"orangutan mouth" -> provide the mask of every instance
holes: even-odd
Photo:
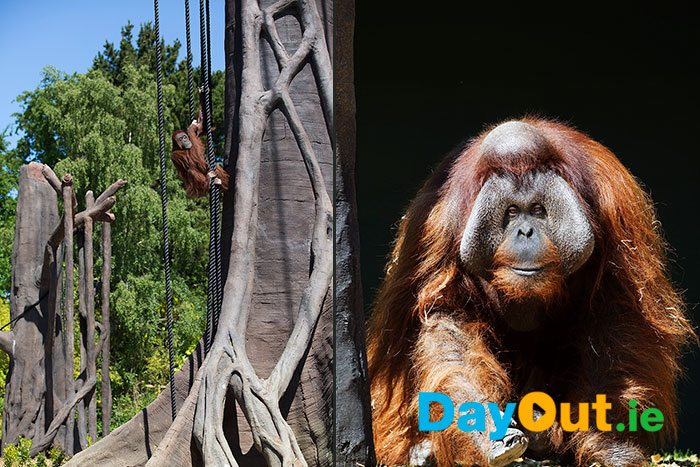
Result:
[[[515,273],[521,276],[533,276],[537,274],[542,271],[545,267],[511,267],[511,270]]]

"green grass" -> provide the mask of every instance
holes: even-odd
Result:
[[[646,467],[696,467],[700,466],[700,456],[693,454],[690,450],[682,451],[674,449],[672,453],[661,453],[650,456],[649,463]],[[529,459],[522,459],[521,461],[510,464],[506,467],[571,467],[573,466],[559,464],[549,461],[537,461]],[[360,464],[353,465],[346,463],[344,467],[367,467]],[[380,463],[375,467],[384,467]],[[593,466],[599,466],[599,464],[593,464]]]

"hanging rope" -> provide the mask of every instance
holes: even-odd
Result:
[[[210,233],[209,256],[209,276],[207,300],[207,328],[205,342],[205,352],[208,353],[218,326],[222,294],[220,235],[219,229],[220,221],[219,187],[211,178],[210,183]],[[209,172],[215,172],[216,164],[211,126],[211,104],[209,72],[209,46],[207,40],[207,32],[209,25],[209,12],[205,5],[204,0],[200,0],[200,30],[201,52],[201,66],[200,70],[204,97],[204,110],[203,115],[207,136],[207,159]]]
[[[160,149],[160,177],[163,224],[163,247],[165,267],[166,300],[167,322],[167,342],[169,358],[170,388],[172,420],[175,419],[177,410],[176,405],[174,379],[174,360],[173,337],[172,304],[170,281],[170,257],[168,233],[165,167],[165,149],[162,86],[161,53],[161,41],[159,31],[159,15],[158,0],[154,0],[155,20],[156,51],[157,67],[157,93],[158,115],[158,126]]]
[[[214,335],[218,328],[219,318],[221,309],[223,290],[222,268],[221,247],[220,239],[221,233],[218,224],[217,225],[216,266],[217,275],[216,278],[216,296],[214,312],[214,323],[213,321]],[[209,0],[206,0],[206,8],[207,60],[207,72],[208,82],[211,83],[212,70],[211,63],[211,51],[210,28],[210,17]],[[213,111],[210,104],[209,109],[209,122],[213,121],[212,113]],[[219,213],[220,205],[217,203],[217,222],[220,222],[220,215]],[[220,190],[217,185],[217,190],[220,195]],[[211,100],[211,96],[208,98]],[[213,166],[216,168],[216,164]]]
[[[186,33],[186,43],[187,55],[186,59],[189,95],[189,101],[190,121],[195,120],[194,95],[194,87],[193,80],[192,59],[191,45],[190,22],[189,0],[185,0],[185,11]]]
[[[222,256],[221,253],[221,243],[220,218],[221,220],[220,209],[221,205],[217,203],[217,224],[216,267],[217,273],[216,282],[216,304],[214,316],[214,333],[218,328],[219,319],[222,304],[223,292]],[[212,68],[211,61],[210,19],[209,0],[206,0],[206,6],[207,22],[206,26],[207,32],[207,38],[208,78],[210,84],[211,82]],[[212,108],[210,103],[210,122],[213,122]],[[217,190],[220,196],[220,187],[217,186]],[[211,94],[210,99],[211,102]]]
[[[189,7],[189,0],[185,0],[186,43],[187,49],[187,61],[188,83],[189,99],[190,119],[194,120],[195,116],[194,111],[194,93],[193,76],[192,63],[191,40],[190,14]],[[210,300],[210,294],[208,289],[207,313],[206,318],[206,326],[204,335],[205,345],[205,353],[208,353],[211,341],[210,337],[213,318],[213,309]]]
[[[210,28],[210,15],[209,0],[206,0],[205,9],[206,7],[206,32],[207,54],[207,74],[210,84],[211,82],[211,51]]]

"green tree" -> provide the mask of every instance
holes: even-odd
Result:
[[[103,52],[99,52],[94,60],[92,69],[105,71],[111,82],[117,86],[121,86],[126,79],[124,71],[129,64],[138,67],[145,65],[150,73],[155,74],[156,70],[156,39],[155,32],[150,22],[143,24],[140,31],[134,48],[132,31],[134,27],[130,22],[120,30],[122,37],[118,48],[115,48],[113,43],[106,41]],[[175,72],[177,68],[176,64],[180,46],[180,42],[176,40],[172,45],[166,45],[161,39],[162,61],[161,65],[164,75],[168,76]]]
[[[156,39],[155,32],[150,22],[141,25],[135,48],[133,44],[133,25],[129,23],[121,29],[122,38],[117,49],[112,42],[106,41],[103,50],[95,58],[91,70],[99,70],[104,71],[107,78],[119,88],[127,81],[126,70],[129,65],[139,68],[145,66],[152,75],[156,75]],[[177,128],[185,128],[191,120],[188,103],[189,99],[186,62],[182,61],[178,64],[177,59],[181,45],[177,39],[172,45],[166,45],[161,39],[162,61],[162,71],[165,82],[174,85],[178,91],[174,96],[176,105],[172,108],[171,121]],[[212,111],[215,124],[214,139],[218,158],[223,154],[224,82],[224,71],[215,71],[212,75],[211,83],[212,91]],[[195,113],[197,102],[196,88],[200,85],[199,70],[194,69],[194,89]]]
[[[162,228],[159,176],[159,150],[155,74],[155,35],[149,22],[142,26],[134,46],[131,23],[122,28],[122,38],[118,48],[107,42],[88,73],[68,75],[46,66],[39,88],[21,94],[17,99],[21,107],[15,118],[18,132],[23,135],[13,151],[6,151],[3,140],[0,156],[3,171],[0,180],[0,216],[14,211],[12,192],[16,187],[17,169],[22,162],[37,160],[52,166],[59,177],[65,173],[73,174],[80,207],[84,206],[85,193],[89,188],[97,195],[120,177],[130,182],[117,196],[117,202],[112,211],[117,218],[112,228],[113,258],[112,287],[112,351],[115,422],[122,422],[156,395],[168,379],[165,345],[164,269],[162,255]],[[207,199],[188,200],[172,166],[167,162],[168,216],[172,255],[176,355],[181,362],[199,339],[205,325],[208,248],[208,218]],[[170,134],[177,128],[185,128],[189,122],[186,64],[176,62],[180,45],[177,41],[172,45],[162,45],[165,52],[163,92],[167,158],[171,147]],[[223,130],[223,72],[215,72],[212,77],[214,125]],[[9,290],[9,257],[0,245],[0,282],[4,291]],[[219,129],[215,135],[215,151],[222,154],[223,134]],[[95,235],[95,251],[99,253],[99,235]],[[95,265],[98,276],[101,264],[98,260]],[[10,248],[13,230],[8,230]]]
[[[4,132],[0,137],[0,297],[7,298],[10,290],[12,244],[13,244],[17,184],[19,167],[22,162],[16,151],[8,150]],[[0,326],[4,325],[7,321],[1,321]]]

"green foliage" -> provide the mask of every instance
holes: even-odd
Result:
[[[14,232],[14,222],[18,173],[22,160],[15,151],[8,151],[4,133],[0,133],[0,140],[0,296],[5,297],[9,296],[11,272],[11,257]],[[4,320],[0,326],[5,325]]]
[[[133,44],[133,25],[129,23],[122,28],[122,37],[118,48],[108,41],[104,44],[104,50],[98,54],[93,63],[92,71],[103,71],[108,79],[116,86],[121,88],[128,80],[128,70],[130,66],[139,69],[144,66],[150,75],[155,76],[156,70],[155,51],[156,41],[155,32],[150,22],[141,26],[136,43],[136,48]],[[170,120],[177,128],[186,128],[192,119],[189,114],[186,61],[176,62],[181,44],[177,40],[171,45],[167,45],[161,40],[162,62],[161,67],[165,82],[173,85],[180,91],[174,95],[175,105],[171,107],[172,113]],[[224,71],[214,71],[212,75],[210,85],[212,92],[212,110],[215,129],[214,134],[214,140],[218,158],[222,156],[224,109]],[[196,116],[197,108],[197,93],[196,88],[200,86],[199,70],[194,70],[194,77],[194,111]]]
[[[116,392],[125,392],[138,381],[138,375],[148,375],[144,382],[155,384],[164,384],[168,377],[168,362],[165,341],[166,310],[163,298],[163,284],[161,279],[149,275],[141,276],[129,275],[126,281],[120,282],[112,295],[116,325],[112,327],[114,353],[121,358],[112,360],[114,366],[124,379],[120,382],[114,381]],[[192,343],[197,342],[205,324],[204,315],[206,307],[206,293],[193,293],[181,278],[176,278],[172,284],[174,299],[173,309],[175,353],[183,359]]]
[[[48,452],[47,457],[50,462],[52,466],[63,465],[69,460],[65,453],[61,449],[57,447],[52,447]]]
[[[14,444],[7,444],[4,449],[3,458],[5,467],[32,465],[31,464],[31,460],[30,453],[32,441],[24,438],[20,435],[18,443]]]
[[[122,36],[118,50],[113,43],[106,41],[103,52],[98,54],[93,63],[93,69],[105,71],[115,85],[120,86],[125,80],[123,72],[128,65],[138,66],[144,64],[148,67],[148,71],[154,75],[156,71],[156,39],[155,32],[150,22],[142,25],[137,40],[136,49],[133,44],[133,36],[132,31],[134,26],[129,22],[121,29]],[[173,45],[167,45],[161,40],[162,61],[161,65],[163,72],[166,76],[174,73],[180,46],[180,42],[176,40]]]
[[[33,160],[51,165],[59,177],[66,173],[73,175],[80,210],[84,208],[85,193],[89,189],[97,195],[119,178],[128,180],[128,185],[117,194],[117,201],[112,211],[117,218],[112,227],[111,372],[114,400],[112,428],[116,428],[154,399],[168,380],[168,361],[165,340],[166,334],[164,272],[162,253],[162,220],[159,177],[159,146],[155,75],[155,36],[151,23],[143,24],[134,45],[133,24],[124,25],[118,47],[108,42],[94,60],[93,67],[84,74],[66,74],[49,66],[44,69],[42,82],[35,90],[23,92],[17,99],[22,110],[14,115],[18,133],[23,135],[13,150],[7,150],[4,138],[0,134],[0,293],[8,295],[18,169],[21,164]],[[172,260],[172,287],[174,299],[174,342],[178,366],[195,346],[204,329],[206,309],[206,289],[209,233],[207,199],[188,200],[171,163],[167,162],[168,217]],[[165,127],[165,156],[169,159],[172,131],[189,125],[187,77],[185,63],[177,61],[180,43],[163,44],[163,96]],[[224,72],[214,72],[211,79],[215,151],[219,160],[223,152],[223,130]],[[100,227],[96,226],[94,252],[100,255]],[[95,259],[96,282],[100,280],[101,260]],[[0,373],[4,367],[0,358]]]
[[[47,453],[39,453],[36,457],[32,458],[30,456],[32,441],[24,438],[20,435],[18,444],[6,444],[2,460],[4,467],[25,466],[46,467],[63,465],[68,459],[64,452],[56,447],[51,448]]]

